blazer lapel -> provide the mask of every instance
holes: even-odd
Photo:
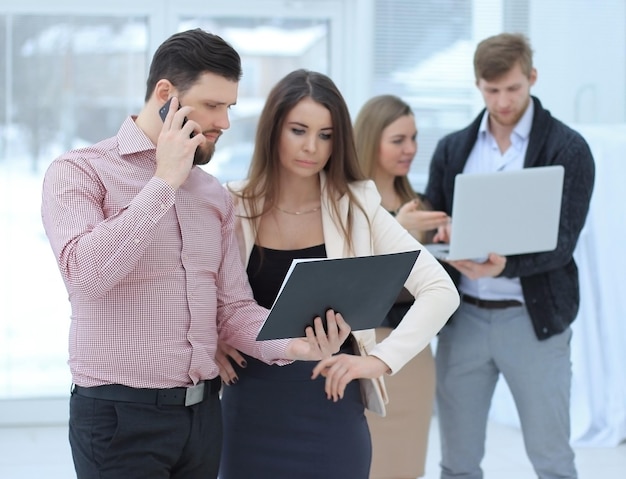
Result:
[[[344,251],[345,243],[343,240],[343,233],[336,223],[333,219],[334,211],[332,207],[332,199],[327,189],[327,185],[325,172],[323,170],[320,174],[322,223],[325,246],[328,258],[339,258],[345,256],[346,252]],[[340,223],[345,224],[347,219],[348,207],[347,197],[345,196],[336,201],[339,208],[340,218]]]

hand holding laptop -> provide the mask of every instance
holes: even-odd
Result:
[[[468,278],[473,280],[481,278],[492,277],[496,277],[505,269],[507,258],[503,256],[494,253],[490,253],[485,261],[462,260],[450,261],[445,261]]]
[[[506,257],[491,252],[485,259],[463,260],[448,260],[442,257],[441,260],[447,263],[472,280],[487,277],[496,277],[503,271],[506,264]],[[446,224],[439,227],[433,239],[433,241],[439,244],[449,244],[452,231],[452,222],[450,221]]]

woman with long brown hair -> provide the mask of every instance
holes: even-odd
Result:
[[[298,258],[334,258],[410,251],[423,248],[380,205],[380,197],[373,182],[365,180],[357,160],[350,117],[344,99],[330,78],[317,72],[297,70],[284,77],[271,91],[259,120],[254,151],[248,180],[230,186],[240,221],[240,246],[255,299],[263,306],[271,307],[292,260]],[[338,354],[327,358],[317,364],[301,362],[274,367],[232,351],[226,351],[237,363],[223,393],[224,445],[220,475],[221,479],[248,479],[252,477],[283,478],[368,479],[371,460],[371,445],[359,378],[374,379],[386,374],[393,374],[429,343],[458,305],[459,299],[453,284],[441,265],[423,249],[404,286],[415,299],[415,306],[408,311],[403,326],[382,343],[375,345],[374,330],[353,332]],[[354,355],[354,341],[365,346],[368,355]]]

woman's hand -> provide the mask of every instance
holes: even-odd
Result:
[[[246,362],[245,360],[238,350],[221,341],[218,341],[218,347],[215,356],[215,360],[219,368],[219,374],[224,384],[229,385],[234,384],[238,381],[238,377],[229,358],[231,358],[241,367],[246,367]]]
[[[396,214],[397,221],[406,229],[410,232],[422,232],[434,230],[448,223],[449,219],[448,215],[442,211],[427,211],[422,208],[418,200],[413,200],[406,203],[400,207]]]
[[[361,356],[346,354],[340,354],[325,359],[319,362],[313,370],[312,379],[316,379],[320,375],[326,378],[325,389],[328,399],[332,399],[335,402],[343,398],[346,386],[350,381],[360,378],[377,378],[390,371],[389,367],[382,360],[375,356]]]
[[[287,359],[304,360],[320,360],[329,357],[333,354],[337,353],[343,343],[347,338],[351,331],[350,327],[339,313],[335,313],[332,309],[326,312],[326,323],[328,332],[325,331],[323,323],[320,317],[315,318],[313,327],[310,326],[305,329],[306,339],[294,339],[289,342],[287,346]]]

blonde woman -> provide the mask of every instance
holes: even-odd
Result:
[[[423,197],[415,192],[409,182],[407,175],[417,151],[417,129],[414,115],[409,105],[398,97],[391,95],[381,95],[371,99],[362,107],[355,121],[355,136],[358,158],[364,173],[374,181],[382,199],[382,204],[410,234],[423,243],[431,239],[434,230],[449,221],[445,212],[430,211]],[[386,383],[389,400],[386,418],[367,413],[372,438],[373,458],[370,479],[413,479],[424,475],[428,436],[433,408],[435,388],[435,369],[431,349],[428,345],[396,375],[386,378]],[[405,291],[398,299],[381,327],[376,329],[377,341],[384,341],[398,325],[413,303],[413,297]]]

